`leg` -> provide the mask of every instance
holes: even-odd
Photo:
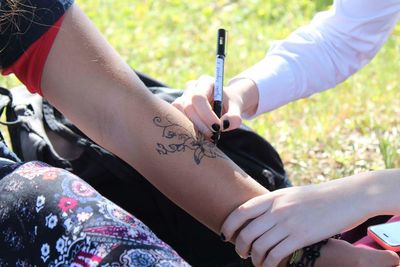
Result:
[[[79,266],[99,266],[108,264],[118,266],[122,264],[136,266],[185,265],[184,261],[167,245],[159,239],[140,221],[102,196],[85,182],[68,172],[60,169],[50,167],[38,162],[32,162],[22,165],[10,174],[3,178],[0,183],[0,247],[1,251],[0,262],[12,266],[18,265]]]

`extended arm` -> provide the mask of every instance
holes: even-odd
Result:
[[[266,57],[260,62],[239,76],[248,78],[256,82],[259,92],[259,104],[256,114],[275,109],[287,103],[336,86],[365,65],[375,56],[388,37],[399,18],[400,12],[400,2],[395,0],[384,1],[364,0],[335,0],[331,10],[317,14],[309,25],[300,28],[294,32],[286,39],[273,44]]]
[[[359,174],[346,178],[339,179],[316,185],[289,188],[272,192],[253,199],[242,205],[229,216],[222,227],[222,231],[229,240],[236,231],[240,232],[236,239],[236,249],[242,256],[247,254],[251,249],[253,261],[259,263],[264,261],[264,257],[268,252],[268,256],[265,262],[273,266],[293,251],[349,229],[376,215],[400,214],[400,169],[392,169]],[[249,220],[253,221],[247,224]]]
[[[200,134],[196,132],[193,126],[180,112],[165,102],[152,95],[145,87],[130,68],[104,39],[78,7],[74,5],[66,14],[62,27],[56,39],[46,62],[42,79],[42,89],[44,96],[48,99],[86,133],[96,141],[119,156],[133,166],[162,192],[192,215],[215,231],[219,231],[225,217],[236,207],[251,198],[267,191],[247,175]]]
[[[231,122],[229,130],[239,127],[241,117],[251,118],[264,112],[273,110],[290,102],[336,86],[368,63],[376,54],[388,38],[400,15],[400,1],[394,0],[383,1],[369,0],[335,0],[331,10],[317,14],[309,25],[300,28],[285,39],[281,41],[274,42],[265,58],[233,79],[226,88],[224,103],[226,109],[221,121],[227,120]],[[203,132],[208,133],[203,124],[210,129],[213,123],[222,123],[213,113],[211,109],[207,104],[212,94],[212,82],[207,83],[199,82],[174,104],[187,115]]]

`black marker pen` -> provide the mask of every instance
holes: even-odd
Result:
[[[223,88],[224,68],[224,64],[226,53],[226,41],[227,33],[225,29],[219,29],[217,36],[217,48],[216,59],[215,80],[214,89],[213,106],[213,110],[216,115],[220,118],[222,113],[222,106]],[[214,140],[216,144],[220,136],[219,132],[214,135]]]

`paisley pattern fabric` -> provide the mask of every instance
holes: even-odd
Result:
[[[3,178],[0,183],[0,266],[71,266],[75,267],[92,266],[188,266],[173,249],[159,239],[139,220],[102,196],[83,180],[64,170],[52,167],[40,162],[29,162],[24,164],[18,163],[14,166],[15,170]]]

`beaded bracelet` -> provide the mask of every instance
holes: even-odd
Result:
[[[328,243],[329,239],[325,239],[325,240],[319,242],[301,249],[294,252],[288,262],[287,267],[313,267],[318,257],[320,257],[320,250],[322,246]],[[336,239],[340,239],[341,237],[340,235],[336,235],[330,238]]]

